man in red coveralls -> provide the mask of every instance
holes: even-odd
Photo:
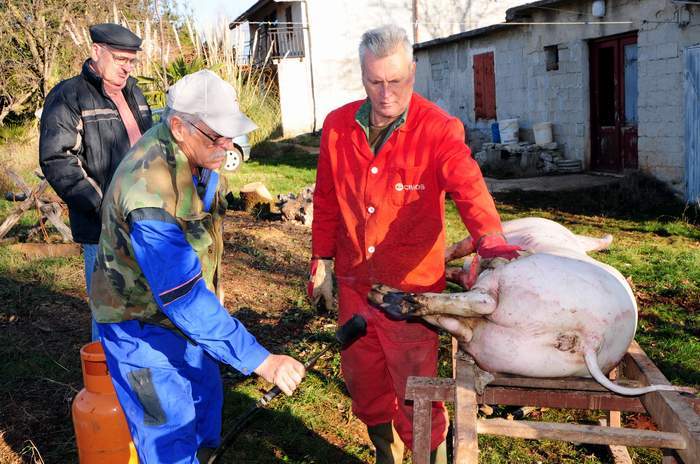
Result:
[[[415,72],[411,46],[403,29],[391,25],[368,31],[362,37],[359,50],[363,82],[368,98],[345,105],[327,115],[323,128],[314,199],[311,275],[309,295],[316,304],[322,296],[328,306],[332,297],[332,262],[334,258],[338,289],[340,325],[357,312],[368,320],[367,334],[342,352],[342,372],[353,402],[353,412],[365,423],[376,450],[377,463],[401,464],[404,446],[412,447],[412,406],[405,401],[405,387],[408,376],[436,376],[439,335],[422,322],[393,320],[367,303],[367,295],[373,283],[381,283],[408,292],[441,292],[445,287],[445,240],[444,207],[445,193],[449,191],[481,257],[517,258],[517,247],[508,245],[503,237],[499,216],[479,169],[464,141],[464,130],[461,122],[413,91]],[[443,404],[432,403],[431,463],[447,463],[445,444],[447,417]]]

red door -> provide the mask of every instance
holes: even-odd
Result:
[[[591,132],[592,139],[591,150],[591,170],[619,172],[625,169],[636,169],[638,165],[637,158],[637,97],[638,93],[637,76],[637,37],[636,33],[593,41],[590,45]]]
[[[495,73],[494,66],[494,52],[485,53],[474,55],[473,60],[474,93],[475,111],[475,119],[496,119],[496,113]]]

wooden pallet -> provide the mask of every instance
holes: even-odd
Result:
[[[455,379],[416,377],[409,377],[405,396],[414,402],[414,442],[413,463],[418,464],[429,464],[430,445],[431,401],[454,402],[453,451],[453,464],[478,464],[478,433],[530,439],[543,439],[609,445],[621,463],[625,461],[626,446],[661,448],[664,452],[664,464],[700,464],[700,399],[675,392],[655,392],[636,397],[622,396],[609,391],[591,379],[576,378],[564,379],[542,379],[505,375],[495,375],[495,379],[482,388],[478,369],[470,357],[458,351],[453,358]],[[601,410],[610,411],[606,425],[592,425],[497,419],[477,419],[478,404],[490,404]],[[653,384],[670,384],[637,343],[633,342],[623,360],[617,368],[623,378],[616,380],[621,384],[632,387]],[[649,414],[659,430],[653,431],[620,427],[620,412],[639,412]]]

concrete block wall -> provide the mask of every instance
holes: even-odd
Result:
[[[474,117],[472,55],[493,49],[495,59],[497,117],[501,119],[520,117],[521,137],[529,138],[533,124],[543,121],[553,122],[554,139],[562,145],[567,158],[582,160],[587,167],[590,160],[590,137],[589,40],[634,31],[638,31],[638,148],[640,169],[659,178],[681,193],[685,190],[685,168],[686,158],[683,123],[685,104],[683,95],[684,83],[683,54],[686,47],[700,44],[700,6],[675,5],[665,0],[607,0],[606,22],[623,24],[514,26],[505,32],[499,31],[418,51],[417,88],[433,101],[441,101],[446,110],[460,117],[473,132],[481,132],[486,140],[489,121],[476,121]],[[590,18],[590,2],[569,1],[556,5],[560,11],[534,11],[531,22],[577,21]],[[546,71],[544,46],[557,45],[559,52],[559,70]],[[459,79],[449,77],[444,74],[459,72],[448,62],[450,53],[455,60],[467,58],[471,61]],[[430,65],[439,62],[440,81],[430,82]]]
[[[683,52],[685,47],[694,45],[700,42],[700,7],[678,8],[673,5],[658,3],[645,11],[657,21],[668,21],[642,24],[638,33],[639,81],[639,124],[638,141],[639,163],[640,169],[651,174],[670,185],[675,191],[685,192],[686,152],[683,121],[685,108],[684,93],[684,71]],[[689,19],[691,24],[682,28],[674,19]],[[690,16],[685,16],[685,12],[691,12]]]

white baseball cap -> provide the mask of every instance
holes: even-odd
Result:
[[[183,77],[168,89],[166,104],[171,109],[196,116],[210,128],[218,134],[228,138],[232,138],[249,132],[257,128],[257,125],[244,115],[240,110],[235,88],[210,70],[202,70]]]

